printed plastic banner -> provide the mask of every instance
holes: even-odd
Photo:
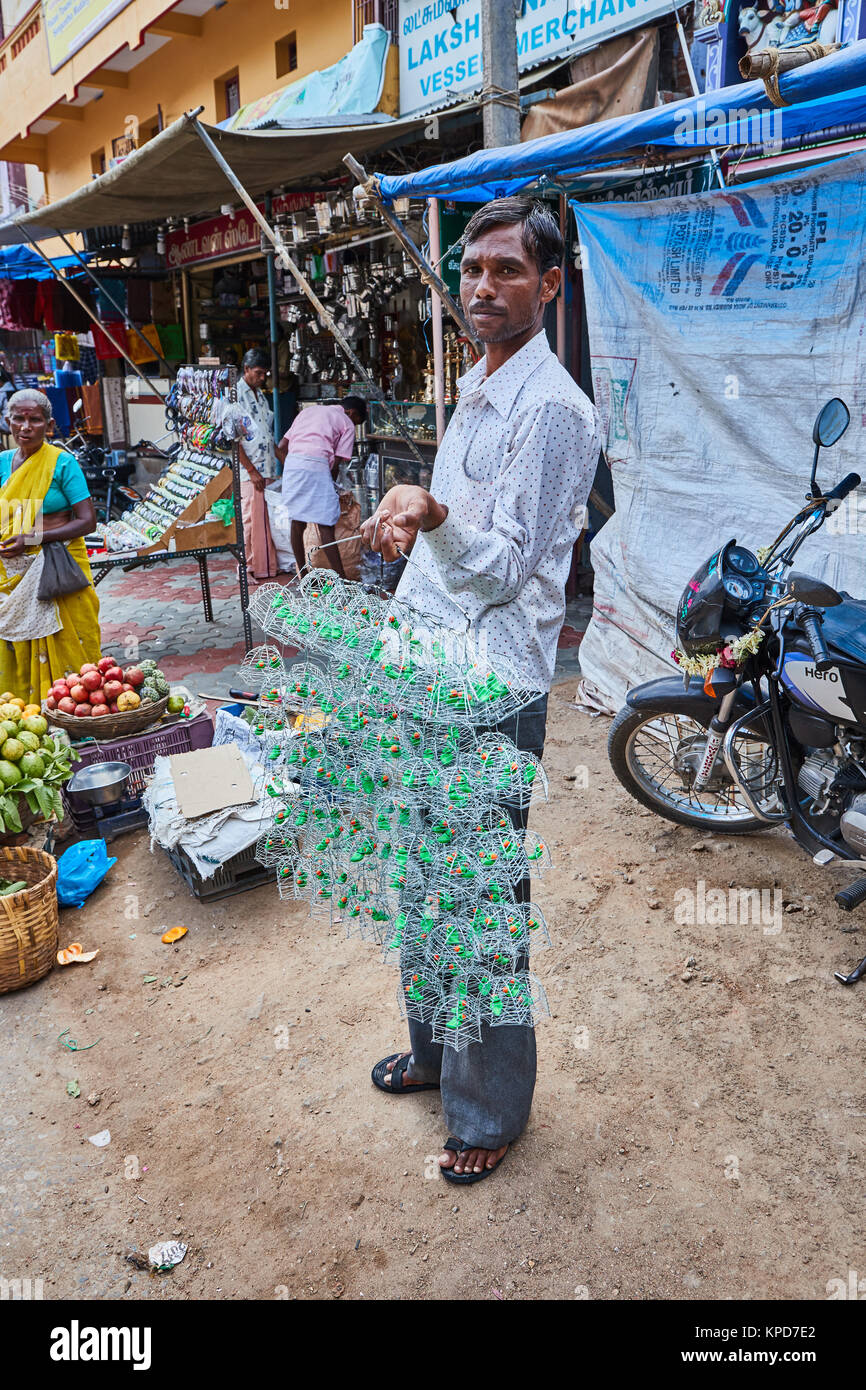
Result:
[[[802,504],[810,478],[813,419],[828,398],[841,395],[851,409],[852,423],[843,439],[819,458],[818,482],[829,488],[851,470],[863,473],[864,379],[866,375],[866,333],[860,293],[862,262],[861,230],[866,216],[866,155],[856,155],[824,166],[739,187],[639,204],[572,204],[580,237],[595,397],[606,431],[606,451],[614,480],[616,512],[594,539],[595,609],[580,651],[582,673],[617,704],[636,683],[677,670],[671,660],[676,603],[689,578],[718,546],[732,537],[753,550],[769,543]],[[855,493],[797,555],[797,568],[866,598],[866,499]]]

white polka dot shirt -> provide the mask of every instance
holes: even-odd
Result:
[[[546,693],[553,677],[557,643],[565,612],[565,587],[574,543],[583,525],[583,512],[599,458],[601,434],[597,411],[553,353],[543,330],[488,378],[484,358],[459,381],[459,400],[437,454],[429,491],[450,509],[443,525],[419,536],[396,594],[448,628],[463,632],[470,622],[470,638],[494,665],[498,656],[528,692]]]

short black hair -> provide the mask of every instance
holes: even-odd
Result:
[[[503,225],[522,225],[522,241],[524,249],[536,262],[540,275],[561,264],[564,254],[564,243],[558,220],[545,203],[529,198],[513,196],[491,201],[477,210],[468,221],[462,239],[464,248],[495,227]]]
[[[344,410],[354,409],[360,415],[362,423],[366,421],[367,417],[367,405],[364,399],[356,395],[350,395],[342,399],[341,404]]]
[[[251,348],[244,355],[242,361],[243,369],[262,368],[269,372],[271,364],[270,355],[262,349],[256,348]]]

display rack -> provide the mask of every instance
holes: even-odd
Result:
[[[169,429],[179,435],[171,460],[141,502],[105,529],[110,552],[90,557],[97,585],[111,569],[133,570],[178,559],[198,561],[205,621],[214,621],[207,560],[214,554],[230,553],[237,558],[244,638],[248,646],[252,640],[248,606],[249,596],[241,505],[237,409],[237,369],[225,367],[215,371],[188,366],[180,368],[167,402],[166,415]],[[210,514],[215,503],[229,495],[234,500],[234,516],[229,526]]]

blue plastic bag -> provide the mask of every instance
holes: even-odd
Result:
[[[102,838],[75,843],[65,850],[58,860],[57,894],[60,905],[81,908],[87,899],[103,880],[117,859],[108,857],[106,842]]]

